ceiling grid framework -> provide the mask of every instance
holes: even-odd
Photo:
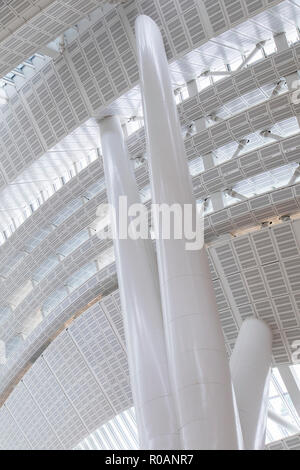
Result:
[[[64,285],[70,275],[78,270],[92,260],[96,259],[102,251],[111,246],[111,242],[102,240],[95,235],[80,246],[80,249],[66,257],[45,276],[40,281],[18,306],[13,311],[14,325],[9,326],[7,323],[2,329],[1,336],[5,341],[12,336],[12,331],[17,332],[21,330],[25,320],[29,317],[31,312],[40,307],[49,294],[54,291],[57,286]],[[6,297],[9,303],[10,298]]]
[[[67,47],[65,57],[60,57],[49,64],[20,90],[2,110],[4,122],[11,112],[18,124],[9,130],[3,125],[2,140],[7,143],[2,148],[2,177],[6,183],[11,181],[26,167],[59,141],[62,137],[88,119],[90,113],[97,114],[117,98],[138,83],[138,73],[135,54],[129,33],[130,23],[124,28],[124,21],[128,15],[131,22],[138,13],[148,13],[158,20],[162,30],[170,39],[170,60],[175,58],[209,39],[206,35],[198,38],[196,43],[186,37],[189,16],[192,12],[194,19],[196,12],[199,18],[198,29],[201,22],[198,10],[198,2],[181,2],[172,12],[172,21],[168,15],[168,9],[163,9],[163,4],[149,0],[145,2],[131,2],[109,12],[93,26]],[[173,25],[180,38],[186,40],[186,47],[178,49],[175,39],[171,40],[171,34]],[[266,7],[265,3],[256,4],[257,10],[251,11],[251,16]],[[227,18],[225,24],[227,29],[232,25]],[[28,146],[26,152],[22,145],[23,139]],[[18,130],[17,134],[11,134],[11,130]],[[246,20],[245,14],[239,21]],[[187,20],[186,29],[182,26]],[[47,107],[47,115],[44,108],[45,103]],[[16,114],[22,115],[22,121]],[[125,14],[119,13],[122,8]],[[41,92],[48,90],[45,95]]]
[[[237,326],[250,316],[255,316],[267,322],[273,331],[274,338],[273,357],[275,364],[292,362],[293,342],[300,339],[299,294],[300,257],[299,249],[294,232],[294,227],[299,225],[299,220],[292,223],[278,224],[271,229],[267,228],[238,237],[209,249],[212,258],[217,269],[219,293],[217,297],[219,310],[227,322],[230,315],[225,316],[229,305],[226,297],[227,291],[231,299],[230,304],[238,314],[231,317],[231,325],[227,324],[227,340],[234,339],[238,331]],[[280,338],[280,345],[276,344]]]
[[[99,428],[93,433],[78,444],[73,450],[124,450],[122,449],[136,450],[137,448],[136,442],[137,438],[137,428],[134,416],[134,409],[132,408],[117,416],[109,422]],[[296,434],[289,437],[269,443],[265,447],[266,450],[300,450],[300,434]],[[113,441],[111,438],[110,431],[113,431]],[[126,431],[130,433],[128,434],[123,431],[126,425]],[[124,441],[126,441],[126,448],[124,445]]]
[[[15,439],[20,448],[28,448],[28,441],[33,449],[73,448],[84,436],[88,435],[100,425],[131,406],[132,401],[126,353],[106,316],[104,309],[107,303],[108,307],[113,302],[116,317],[121,315],[114,300],[115,295],[94,305],[76,320],[56,338],[30,368],[5,402],[0,411],[0,448],[10,448],[10,438]],[[14,431],[7,434],[3,431],[9,422]],[[12,424],[10,416],[18,423],[18,427]],[[30,429],[31,424],[36,427],[33,434]],[[17,434],[22,428],[22,436]],[[23,433],[26,439],[25,444]]]
[[[116,269],[114,263],[91,276],[87,281],[81,285],[51,309],[51,315],[46,316],[43,321],[32,332],[26,341],[22,341],[9,357],[4,366],[1,367],[0,374],[1,379],[0,392],[6,395],[10,390],[19,374],[26,369],[27,365],[37,358],[48,345],[51,340],[61,328],[78,310],[83,309],[92,301],[100,295],[103,296],[107,295],[115,290],[117,286]],[[122,321],[119,319],[116,327],[118,331],[122,329]]]
[[[271,443],[269,443],[266,447],[267,450],[275,450],[273,451],[280,450],[300,450],[300,434],[293,436]]]
[[[267,321],[274,331],[273,355],[275,364],[290,363],[293,350],[292,343],[300,338],[298,310],[299,306],[299,285],[297,281],[299,274],[300,259],[296,245],[294,237],[291,233],[290,224],[286,223],[266,229],[251,234],[252,242],[248,240],[249,236],[233,239],[234,248],[228,248],[230,242],[221,245],[219,249],[227,261],[225,267],[226,277],[221,278],[215,267],[216,263],[212,262],[212,274],[224,333],[229,350],[236,337],[241,320],[254,315]],[[24,368],[27,360],[36,355],[39,349],[45,345],[45,337],[51,337],[63,322],[69,318],[70,314],[65,309],[71,304],[68,298],[68,303],[62,302],[52,316],[47,317],[42,324],[35,329],[30,338],[30,343],[25,342],[21,349],[16,351],[16,356],[11,356],[3,370],[1,385],[2,391],[18,372],[18,367]],[[288,240],[290,248],[288,253],[280,252],[281,258],[278,262],[278,233],[281,230],[285,232],[282,236]],[[262,259],[259,255],[259,251],[269,238],[267,246],[270,253]],[[248,268],[242,274],[237,259],[238,250],[245,252],[239,262],[244,267]],[[119,316],[117,329],[119,338],[123,339],[122,322]],[[276,269],[268,271],[269,267],[273,265],[278,268],[279,262],[284,268],[284,276]],[[275,239],[270,237],[268,230],[275,231]],[[87,300],[83,294],[83,290],[79,289],[82,294],[82,306]],[[115,312],[115,302],[111,302],[111,311]],[[98,292],[103,288],[103,280]],[[274,247],[277,242],[277,255]],[[266,299],[261,300],[262,292]],[[113,264],[110,269],[115,272]],[[108,316],[113,315],[107,310]],[[112,324],[116,324],[113,317]],[[110,305],[107,299],[106,305]]]
[[[101,191],[101,184],[104,176],[102,162],[98,159],[77,175],[68,183],[64,186],[41,206],[24,222],[7,242],[7,247],[8,251],[5,255],[2,247],[1,265],[7,259],[13,258],[20,250],[32,251],[38,243],[39,239],[42,239],[42,234],[38,235],[43,228],[48,226],[50,220],[63,211],[64,207],[81,196],[85,198],[85,194],[91,200],[93,195],[89,197],[89,187],[99,181],[99,188]],[[30,239],[33,246],[25,248],[28,242],[30,246]],[[34,238],[38,239],[34,243]]]
[[[138,146],[136,149],[136,145],[142,145],[137,143],[139,141],[144,142],[144,138],[142,132],[138,132],[129,138],[128,141],[129,148],[132,154],[136,154],[135,153],[139,148]],[[192,144],[194,142],[190,139],[189,138],[186,142],[186,149],[190,159],[194,155],[196,150]],[[185,100],[187,101],[182,105],[184,106],[187,104],[189,104],[189,100]],[[21,135],[18,132],[18,134],[17,134],[13,137],[18,138],[16,137]],[[202,93],[200,93],[199,96],[202,100]],[[198,107],[194,107],[195,110]],[[14,127],[11,128],[14,129]],[[296,63],[295,66],[296,68]],[[71,85],[72,87],[72,82]]]
[[[79,195],[88,193],[88,187],[84,187],[88,175],[90,184],[99,181],[99,176],[103,177],[102,161],[98,160],[93,163],[76,178],[62,188],[51,201],[46,202],[40,209],[41,220],[37,211],[17,232],[18,238],[22,237],[22,243],[19,247],[15,243],[13,253],[10,249],[6,254],[5,271],[1,271],[3,278],[0,294],[3,300],[11,295],[19,282],[26,277],[31,277],[31,273],[38,267],[42,259],[47,257],[47,251],[49,255],[68,238],[68,229],[72,224],[70,218],[74,212],[77,221],[74,230],[79,231],[93,221],[93,212],[100,203],[106,201],[105,190],[94,201],[88,200],[85,205],[73,206],[73,209],[69,208],[69,216],[67,222],[62,221],[59,225],[59,237],[57,237],[53,230],[47,229],[51,223],[51,216],[55,215],[55,221],[60,208],[54,202],[56,198],[62,208],[73,201],[77,201]],[[240,180],[299,159],[298,153],[300,146],[300,135],[284,139],[281,143],[270,144],[261,150],[248,153],[232,161],[226,162],[215,168],[193,177],[194,192],[196,197],[206,197],[217,188],[223,190]],[[33,221],[38,218],[41,225],[40,229],[45,229],[45,237],[41,237],[39,244],[28,252],[26,239],[30,239],[38,229],[37,223]],[[140,189],[144,188],[149,182],[148,170],[146,164],[136,170],[136,177]],[[32,231],[28,231],[26,226],[30,223]],[[90,219],[82,214],[90,213]],[[216,185],[216,181],[221,181],[221,185]],[[68,187],[72,187],[70,193]]]
[[[111,418],[132,406],[132,400],[129,383],[126,353],[105,312],[110,311],[110,320],[114,317],[122,318],[119,308],[119,295],[117,291],[88,309],[60,334],[31,366],[0,410],[0,428],[8,429],[10,433],[0,432],[0,448],[9,448],[13,447],[28,448],[63,448],[70,449],[85,437]],[[98,402],[90,399],[89,390],[95,398],[95,392],[98,382],[102,386],[96,393],[99,400],[107,396],[114,401],[114,412],[109,404],[101,404],[101,413],[99,413]],[[298,443],[297,436],[293,436],[285,441],[288,448]],[[276,228],[284,228],[286,233],[292,234],[288,223]],[[222,324],[224,330],[226,340],[226,325]],[[240,255],[239,262],[236,258],[233,264],[240,263]],[[30,419],[26,419],[27,413],[30,413]],[[217,305],[221,306],[219,297]],[[248,258],[253,261],[253,255]],[[271,443],[267,448],[273,448]],[[245,240],[244,236],[239,240]],[[120,330],[120,336],[124,335]],[[70,339],[76,338],[75,342]],[[280,236],[276,234],[275,239]],[[47,434],[46,439],[43,433]]]
[[[1,403],[6,402],[0,409],[0,448],[71,448],[97,428],[132,405],[122,316],[117,284],[115,263],[111,262],[104,268],[98,267],[83,284],[75,286],[62,301],[50,305],[48,315],[9,356],[5,365],[0,367],[0,382]],[[40,156],[93,115],[120,109],[116,97],[130,101],[132,89],[138,82],[132,26],[137,13],[149,13],[162,28],[169,59],[179,67],[191,49],[196,48],[215,34],[227,34],[228,30],[276,3],[279,7],[273,9],[267,29],[271,35],[287,2],[223,0],[219,2],[186,0],[140,1],[132,0],[107,14],[68,46],[65,55],[48,64],[1,109],[4,124],[0,128],[4,164],[2,178],[3,185],[11,181]],[[235,204],[205,217],[205,238],[211,244],[208,251],[211,270],[227,350],[230,355],[242,321],[252,315],[264,319],[273,329],[273,364],[288,364],[292,362],[293,342],[300,339],[300,284],[299,221],[286,222],[230,239],[228,234],[258,226],[269,219],[300,213],[300,184],[294,184]],[[96,234],[75,243],[66,256],[55,253],[73,234],[94,223],[98,204],[106,201],[106,192],[103,188],[103,167],[100,159],[91,164],[40,207],[1,247],[3,258],[1,296],[5,300],[5,293],[16,294],[16,285],[27,278],[33,280],[33,290],[21,299],[7,323],[0,322],[8,341],[22,330],[32,311],[37,309],[63,284],[89,261],[93,261],[112,244],[98,239]],[[232,102],[247,94],[260,95],[263,102],[252,107],[185,140],[189,162],[206,153],[300,114],[299,105],[292,105],[289,92],[266,101],[267,94],[265,86],[300,68],[300,47],[299,43],[283,53],[276,53],[201,92],[178,106],[183,126],[226,106],[234,110]],[[193,176],[195,198],[208,197],[213,191],[222,190],[248,178],[291,163],[299,163],[300,136],[296,134],[259,148]],[[127,139],[130,156],[135,158],[146,151],[144,129],[140,130]],[[82,314],[57,336],[64,324],[69,323],[74,313],[96,298],[109,295]],[[141,191],[149,183],[147,163],[136,168],[136,177]],[[299,437],[275,444],[286,448],[298,447]],[[100,191],[87,193],[87,184],[99,183]],[[200,17],[210,22],[207,28],[201,28]],[[252,20],[258,25],[262,17]],[[61,257],[53,262],[53,255]]]
[[[2,2],[0,12],[0,23],[1,27],[0,40],[0,49],[1,53],[0,66],[0,76],[3,76],[16,67],[26,59],[39,51],[42,46],[45,46],[69,28],[72,27],[88,14],[106,2],[102,0],[10,0]]]
[[[25,348],[29,346],[29,349],[33,347],[35,351],[38,350],[38,345],[42,346],[46,341],[41,339],[46,332],[49,324],[52,324],[52,328],[48,331],[56,332],[55,331],[62,322],[67,320],[68,310],[65,313],[64,308],[66,301],[63,301],[59,306],[56,314],[55,312],[45,319],[40,326],[36,328],[30,337],[30,344],[26,346],[26,341],[25,344]],[[251,209],[247,204],[252,203],[257,199],[261,199],[261,196],[246,203],[246,208],[244,203],[237,204],[237,206],[242,205],[248,214],[248,218],[245,223],[245,219],[240,220],[238,225],[236,220],[232,221],[230,226],[232,230],[251,225],[259,225],[259,221],[264,220],[267,208],[269,215],[272,208],[274,214],[276,214],[276,205],[273,209],[270,200],[268,205],[265,204],[264,211],[263,213],[259,212],[253,215],[252,222],[248,220]],[[96,281],[96,278],[101,282],[97,292],[108,293],[109,291],[116,283],[114,263],[107,268],[103,269],[99,274],[100,278],[99,277],[90,278]],[[10,360],[7,364],[7,368],[3,368],[2,372],[3,380],[3,386],[8,383],[12,378],[16,369],[14,359],[13,357],[13,362],[14,366],[10,368]],[[89,290],[88,286],[81,289],[76,290],[74,295],[70,294],[70,300],[68,300],[67,305],[75,305],[73,304],[78,298],[77,302],[81,302],[80,305],[84,306],[85,296],[79,299],[78,300],[79,292],[84,293],[86,288]],[[213,235],[220,234],[224,234],[228,233],[229,222],[225,222],[227,223],[217,224],[213,227],[215,231]],[[222,212],[227,219],[228,217],[227,209],[206,218],[206,230],[207,238],[211,237],[212,226],[208,226],[207,222],[215,216],[218,215],[219,219]],[[10,329],[6,329],[6,333],[10,332],[12,336],[15,334],[16,328],[12,323]],[[19,360],[22,352],[22,348],[16,351],[16,359]],[[276,215],[283,215],[285,212],[278,211]],[[248,309],[250,306],[241,306],[242,309]],[[297,191],[299,190],[297,185],[293,188]],[[19,308],[19,312],[21,313],[23,309]],[[33,309],[29,305],[30,311]],[[281,203],[279,207],[283,207]],[[286,209],[286,205],[282,208]],[[92,300],[90,296],[88,300]],[[37,342],[36,338],[40,338]],[[278,190],[279,195],[281,190]],[[95,285],[94,282],[90,285]],[[274,195],[272,192],[272,198]]]
[[[32,219],[38,219],[41,214],[41,230],[46,222],[46,229],[51,221],[51,214],[58,215],[59,207],[54,204],[54,199],[42,206],[39,212],[32,215],[30,220],[16,232],[21,243],[23,244],[15,246],[15,256],[8,250],[5,266],[9,264],[9,269],[1,273],[4,277],[2,290],[6,297],[15,290],[15,284],[21,276],[23,279],[27,269],[29,276],[42,260],[57,247],[68,237],[68,228],[73,225],[70,218],[74,212],[73,218],[77,221],[73,228],[78,231],[93,221],[94,216],[93,212],[100,203],[106,201],[105,190],[99,196],[83,205],[73,205],[73,209],[69,208],[68,221],[59,224],[59,237],[49,229],[44,232],[45,236],[40,239],[43,244],[38,245],[27,253],[29,248],[26,248],[26,240],[35,234],[28,231],[26,225],[30,225],[35,232],[39,229]],[[299,135],[285,139],[279,143],[271,144],[258,151],[251,152],[231,162],[226,162],[213,170],[209,170],[193,178],[194,190],[196,197],[208,196],[211,190],[216,190],[216,181],[220,180],[222,184],[217,189],[224,189],[237,181],[285,163],[298,159],[298,151],[300,143]],[[92,183],[97,180],[99,175],[103,176],[101,161],[92,162],[91,168],[87,169],[68,185],[67,185],[53,198],[58,200],[62,206],[62,194],[64,194],[63,200],[64,206],[78,196],[77,190],[82,190],[82,186],[76,185],[79,179],[83,185],[85,183],[88,175]],[[143,165],[136,170],[137,181],[141,189],[149,183],[147,167]],[[275,163],[269,159],[270,155],[277,156]],[[68,188],[74,184],[74,190],[68,194]],[[293,209],[299,211],[296,204]],[[84,215],[90,213],[89,219]],[[281,192],[279,199],[283,196]]]
[[[189,113],[190,107],[192,104],[192,111],[193,113],[197,112],[197,117],[201,116],[202,111],[199,111],[200,107],[198,101],[204,99],[203,92],[200,92],[198,97],[192,98],[192,100],[186,100],[179,108],[185,122],[190,122],[190,118]],[[143,131],[140,131],[131,136],[128,140],[129,149],[133,157],[145,151],[145,141]],[[199,148],[200,137],[204,137],[200,134],[191,138],[186,140],[186,151],[189,158],[191,159],[201,151],[203,150]],[[19,128],[15,124],[10,126],[11,130],[15,132],[14,136],[10,136],[10,141],[7,136],[3,138],[6,143],[10,142],[12,146],[14,137],[18,143],[21,138],[21,133]],[[277,104],[281,102],[276,100],[269,105],[276,109],[276,113],[274,115],[274,109],[272,114],[269,113],[270,122],[272,122],[272,116],[276,115],[276,120],[281,117],[282,108]],[[221,133],[220,137],[217,137],[217,142],[223,143],[224,137],[228,138],[225,133]],[[215,131],[207,130],[205,133],[204,138],[207,138],[214,131],[218,136],[218,127]],[[248,68],[247,73],[250,74],[255,70],[256,65]],[[62,101],[63,109],[68,109],[68,106],[66,106],[64,101]],[[215,87],[210,87],[210,91],[205,93],[211,93],[212,89],[216,93]],[[294,58],[293,60],[293,70],[297,65]],[[293,110],[294,113],[298,113],[298,107],[296,106]],[[27,150],[25,145],[24,149],[20,143],[20,148],[22,148],[23,152]],[[11,115],[8,119],[11,125],[12,124]],[[262,63],[257,65],[263,65],[267,59],[265,59]],[[277,55],[272,58],[274,61],[277,57]],[[6,131],[4,126],[3,133],[7,132]],[[238,116],[235,120],[239,122]],[[8,111],[8,108],[4,108],[4,110]],[[201,193],[201,189],[199,192],[199,198]],[[234,122],[234,119],[228,123]],[[205,145],[210,142],[206,141]],[[253,115],[254,109],[251,111]],[[258,111],[261,110],[258,106]],[[34,142],[34,139],[31,141]],[[28,153],[25,154],[28,156]],[[255,125],[256,123],[252,124]],[[47,68],[48,71],[48,65]],[[72,81],[71,84],[72,87]]]
[[[198,132],[185,140],[186,153],[189,159],[195,158],[200,155],[205,155],[227,144],[234,143],[247,136],[261,130],[268,129],[285,120],[299,115],[299,105],[292,102],[292,93],[287,92],[275,98],[273,98],[239,113],[202,131]],[[128,138],[127,142],[131,158],[137,157],[145,152],[146,142],[143,128]],[[203,117],[203,113],[198,109],[197,119]],[[213,171],[217,172],[217,168]]]
[[[257,150],[246,154],[232,161],[226,162],[204,173],[193,177],[196,198],[207,196],[213,189],[213,191],[224,189],[237,181],[288,163],[297,162],[298,156],[299,136],[294,136],[283,140],[281,142],[268,145],[261,150]],[[34,218],[39,217],[37,211],[30,219],[17,230],[11,239],[6,243],[4,256],[8,259],[13,255],[14,249],[12,245],[24,245],[24,238],[30,234],[28,227],[34,228],[32,222]],[[143,184],[147,184],[148,179],[146,164],[135,171],[141,190]],[[39,211],[43,214],[47,212],[47,207],[51,206],[52,199],[44,204]],[[140,137],[143,143],[142,137],[143,131],[141,131],[133,137],[135,141]],[[0,250],[4,252],[4,245]],[[95,163],[92,168],[96,167]],[[84,172],[83,177],[87,173]],[[56,206],[55,212],[58,210]]]
[[[205,234],[207,242],[216,236],[240,229],[252,226],[257,226],[268,217],[275,216],[279,217],[288,213],[295,213],[299,212],[299,184],[293,187],[281,190],[273,191],[270,196],[268,194],[251,199],[249,201],[237,204],[229,209],[224,209],[205,218]],[[40,307],[44,299],[62,283],[74,272],[89,260],[95,259],[104,250],[111,246],[111,242],[105,241],[98,239],[97,235],[95,235],[79,246],[80,247],[61,261],[60,264],[51,271],[51,265],[49,273],[36,284],[31,291],[21,302],[17,307],[14,307],[13,316],[2,325],[2,336],[6,341],[22,330],[22,326],[31,312]],[[83,228],[87,222],[86,215],[87,208],[91,210],[90,219],[91,223],[95,219],[96,213],[96,209],[101,202],[106,202],[106,193],[104,189],[100,194],[93,198],[84,206],[83,215]],[[80,213],[75,211],[74,215],[69,216],[64,223],[67,232],[74,221],[74,230],[78,229],[78,222]],[[53,253],[53,247],[51,243],[52,236],[59,241],[59,245],[64,239],[57,238],[56,230],[49,233],[48,237],[42,241],[42,249],[48,238],[49,254]],[[229,218],[228,214],[239,206],[247,213],[247,218],[243,217],[236,219]],[[263,200],[264,204],[263,212],[261,210],[261,204],[256,203]],[[255,207],[255,203],[259,208],[257,212],[252,208]],[[282,193],[290,192],[285,197],[285,202]],[[29,273],[29,280],[33,274]],[[280,202],[276,206],[276,200]],[[252,211],[252,221],[250,216]]]

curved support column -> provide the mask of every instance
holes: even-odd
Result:
[[[186,251],[186,238],[166,240],[159,236],[156,244],[157,250],[161,292],[167,340],[168,357],[179,416],[183,444],[185,449],[234,449],[238,448],[229,365],[226,355],[224,340],[218,315],[214,292],[205,249],[194,251]],[[144,115],[150,153],[149,160],[153,203],[171,205],[177,202],[183,210],[185,204],[191,204],[195,218],[196,209],[175,102],[172,90],[167,61],[162,38],[159,30],[155,23],[147,16],[139,16],[136,21],[137,48],[144,105]]]
[[[130,238],[122,239],[115,237],[114,244],[120,293],[124,318],[129,365],[133,395],[141,441],[141,448],[150,449],[180,449],[180,442],[174,402],[171,392],[165,342],[157,268],[154,250],[150,239],[146,240],[140,239],[134,240]],[[114,234],[119,233],[119,196],[127,196],[128,209],[132,204],[140,203],[137,186],[125,148],[123,134],[118,117],[107,117],[99,122],[104,166],[107,188],[108,200],[116,211],[116,219],[111,221]]]
[[[254,318],[246,320],[241,327],[230,361],[231,374],[236,397],[237,404],[243,436],[245,449],[248,450],[257,450],[264,449],[268,408],[268,397],[270,380],[272,347],[272,337],[271,330],[265,322]]]

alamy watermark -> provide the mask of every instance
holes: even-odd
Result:
[[[142,239],[184,240],[186,250],[190,251],[199,250],[204,246],[204,218],[203,216],[204,208],[203,204],[183,204],[175,203],[171,205],[165,204],[152,204],[149,210],[145,204],[140,203],[128,204],[127,196],[120,196],[117,209],[110,204],[101,204],[97,209],[96,216],[97,214],[96,226],[97,236],[102,239],[115,239],[124,240],[128,239],[135,240]]]

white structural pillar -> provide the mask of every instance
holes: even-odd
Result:
[[[243,436],[245,450],[259,450],[264,449],[268,408],[268,397],[270,380],[272,347],[272,336],[271,331],[266,322],[253,318],[247,320],[242,324],[230,361],[230,367]]]
[[[163,309],[167,340],[168,356],[178,411],[183,445],[185,449],[234,449],[238,448],[229,366],[222,333],[205,249],[194,251],[186,251],[186,239],[164,239],[160,236],[156,243]],[[183,204],[191,204],[195,218],[196,209],[192,189],[176,107],[174,100],[163,41],[157,25],[147,16],[139,16],[136,21],[137,48],[144,105],[144,114],[149,147],[149,162],[151,177],[153,203],[170,205],[177,203],[183,208]]]
[[[158,276],[154,250],[150,239],[121,239],[116,237],[114,244],[118,277],[125,327],[131,382],[140,436],[140,447],[146,449],[180,449],[180,442],[174,401],[171,392],[165,342]],[[125,147],[123,135],[118,117],[108,117],[99,121],[108,200],[116,211],[116,219],[111,221],[113,234],[119,233],[119,215],[120,211],[119,196],[127,196],[128,209],[131,205],[140,203],[137,186]]]

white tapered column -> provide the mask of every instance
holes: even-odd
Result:
[[[237,449],[237,435],[235,423],[229,366],[222,333],[205,249],[194,251],[186,251],[185,239],[175,239],[167,240],[160,237],[157,241],[157,251],[163,309],[167,339],[168,357],[173,380],[183,442],[185,449]],[[148,16],[139,16],[136,22],[137,47],[144,106],[144,114],[150,153],[149,160],[153,202],[157,204],[165,203],[169,205],[177,202],[183,208],[183,204],[192,204],[195,216],[196,211],[180,127],[172,91],[166,56],[160,31],[154,22]]]
[[[150,449],[180,449],[179,436],[174,401],[171,395],[171,391],[167,361],[157,268],[154,251],[151,240],[118,239],[114,240],[118,278],[125,325],[127,347],[132,389],[141,440],[141,448]],[[110,203],[116,210],[116,220],[112,220],[112,226],[114,233],[119,233],[119,196],[127,196],[127,206],[139,203],[139,196],[136,182],[130,166],[129,158],[125,149],[124,140],[120,123],[118,117],[107,117],[99,122],[108,199]]]
[[[265,445],[265,440],[268,405],[268,396],[270,379],[272,346],[272,337],[271,330],[265,322],[254,318],[246,320],[242,325],[230,361],[231,372],[243,436],[245,449],[248,450],[257,450],[264,449]]]

